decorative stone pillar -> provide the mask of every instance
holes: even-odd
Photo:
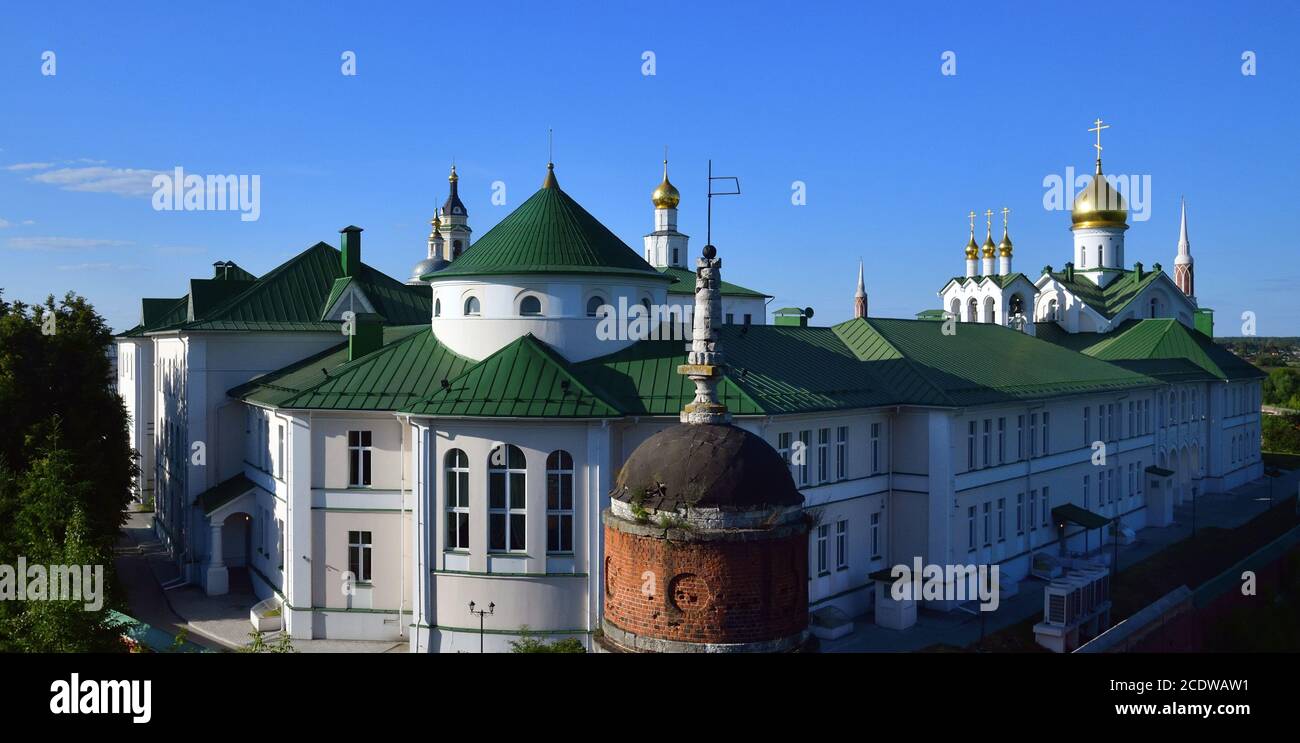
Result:
[[[679,366],[678,372],[689,377],[695,383],[696,393],[693,401],[685,405],[679,419],[684,423],[700,423],[723,424],[730,422],[730,415],[725,406],[718,401],[717,385],[726,367],[724,355],[718,346],[718,321],[722,314],[720,269],[722,260],[717,258],[714,246],[706,244],[697,263],[692,342],[687,363]]]

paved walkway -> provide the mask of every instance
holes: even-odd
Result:
[[[1042,613],[1045,581],[1032,577],[1020,582],[1018,595],[1003,599],[997,611],[973,614],[962,611],[942,612],[924,609],[918,610],[917,624],[905,630],[894,630],[877,626],[870,614],[855,617],[855,632],[842,638],[821,642],[821,652],[903,652],[916,651],[938,644],[965,647],[978,643],[982,633],[990,634]],[[1207,527],[1237,528],[1269,508],[1271,478],[1266,477],[1225,493],[1207,493],[1197,499],[1195,518],[1197,530]],[[1193,516],[1190,502],[1175,508],[1174,523],[1164,527],[1151,527],[1139,531],[1133,545],[1120,545],[1118,553],[1120,571],[1190,536]],[[1279,500],[1297,491],[1300,471],[1284,471],[1272,486],[1273,496]]]
[[[118,542],[116,562],[119,578],[126,590],[131,616],[174,635],[183,629],[187,630],[189,639],[210,649],[233,650],[249,645],[253,629],[250,619],[250,610],[257,600],[245,575],[238,571],[231,571],[231,593],[210,598],[199,586],[187,585],[165,589],[179,581],[179,570],[157,540],[152,528],[153,513],[130,513]],[[406,652],[406,642],[325,640],[295,640],[292,645],[297,652]],[[273,632],[263,634],[263,641],[272,645],[281,633]]]

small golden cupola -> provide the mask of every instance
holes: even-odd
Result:
[[[970,232],[970,237],[965,249],[965,256],[967,260],[976,260],[979,256],[979,245],[974,239],[974,235],[973,216]]]
[[[678,189],[672,185],[667,176],[667,161],[665,158],[664,163],[664,174],[662,182],[656,187],[652,194],[652,202],[656,209],[668,209],[677,208],[680,202],[680,195]]]
[[[991,235],[991,222],[992,210],[986,211],[987,225],[986,239],[982,247],[982,256],[987,259],[992,259],[995,255],[996,246],[993,241]]]
[[[1009,235],[1008,220],[1008,216],[1010,212],[1009,208],[1004,207],[1002,210],[1004,225],[1004,234],[998,246],[998,253],[1000,257],[1011,257],[1013,252],[1013,245]]]

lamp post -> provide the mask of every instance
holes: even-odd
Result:
[[[484,616],[493,614],[495,606],[494,602],[490,602],[486,610],[475,610],[476,603],[472,600],[469,604],[469,610],[472,615],[477,615],[480,621],[480,653],[484,653]]]

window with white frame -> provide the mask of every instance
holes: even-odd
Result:
[[[1085,447],[1090,447],[1092,442],[1091,435],[1091,409],[1088,405],[1083,408],[1083,442]]]
[[[542,313],[541,301],[537,296],[531,295],[526,295],[520,300],[519,313],[522,316],[540,316]]]
[[[871,557],[873,560],[881,558],[880,541],[879,537],[880,533],[880,512],[875,512],[870,515],[870,535]]]
[[[829,524],[822,524],[817,527],[816,544],[816,559],[817,571],[819,575],[823,575],[828,574],[827,563],[827,559],[829,532]]]
[[[983,529],[984,535],[984,547],[990,547],[992,542],[991,503],[987,501],[982,504]]]
[[[1084,509],[1088,509],[1090,504],[1090,475],[1086,474],[1083,477],[1083,491],[1082,506]]]
[[[974,552],[977,546],[976,525],[976,517],[977,511],[976,506],[972,505],[968,507],[968,551]]]
[[[1025,416],[1022,414],[1017,416],[1017,461],[1024,459],[1024,440]]]
[[[448,550],[468,550],[470,546],[469,460],[465,452],[459,449],[452,449],[447,452],[444,458],[444,500],[446,512],[446,540],[444,548]]]
[[[848,426],[838,426],[836,433],[836,475],[837,479],[842,480],[847,477],[847,450]]]
[[[489,550],[497,552],[521,552],[526,550],[526,458],[518,447],[506,444],[495,448],[489,455],[488,472]]]
[[[480,316],[480,302],[478,298],[470,295],[464,302],[464,310],[463,314],[466,316]]]
[[[778,452],[781,457],[791,468],[791,475],[794,476],[794,472],[792,462],[792,433],[788,432],[778,433]]]
[[[1050,486],[1044,486],[1041,492],[1042,504],[1041,502],[1042,520],[1042,526],[1046,527],[1050,526],[1051,521],[1050,506]]]
[[[976,438],[976,422],[972,420],[968,422],[968,440],[967,444],[968,466],[968,471],[977,469],[975,442]]]
[[[1006,417],[998,417],[997,434],[997,448],[998,464],[1006,464]]]
[[[981,453],[983,466],[987,467],[992,463],[991,454],[991,429],[992,423],[991,419],[984,419],[982,423],[982,428]]]
[[[998,522],[997,526],[998,536],[998,541],[1001,542],[1005,541],[1006,529],[1006,499],[1004,497],[997,500],[997,516]]]
[[[279,424],[277,427],[277,435],[278,445],[277,447],[276,476],[282,478],[285,476],[286,472],[286,434],[284,424]]]
[[[871,433],[870,446],[871,474],[879,474],[881,470],[880,442],[881,438],[881,423],[877,422],[872,422],[870,429]]]
[[[1033,531],[1037,529],[1037,506],[1039,494],[1037,489],[1032,489],[1029,495],[1029,513],[1028,517],[1030,530]]]
[[[1050,413],[1045,411],[1042,415],[1042,453],[1045,457],[1051,453],[1050,438]]]
[[[1031,458],[1037,456],[1037,442],[1038,420],[1038,414],[1034,413],[1030,415],[1029,432],[1029,455]]]
[[[848,534],[848,523],[847,519],[837,520],[836,529],[836,565],[838,570],[843,570],[848,568],[848,556],[847,552]]]
[[[547,551],[551,553],[573,553],[574,513],[574,464],[571,456],[567,451],[557,450],[549,455],[547,461]]]
[[[804,486],[809,483],[810,469],[809,455],[811,447],[811,430],[804,430],[799,433],[800,451],[800,461],[798,464],[798,486]]]
[[[368,430],[354,430],[348,432],[349,474],[349,479],[348,483],[350,487],[365,487],[371,485],[372,463],[372,432]]]
[[[1023,535],[1024,531],[1024,493],[1018,493],[1016,500],[1016,523],[1017,535]]]
[[[830,428],[820,428],[818,432],[817,455],[817,469],[818,483],[826,483],[829,479],[830,435]]]
[[[370,582],[372,577],[372,533],[368,531],[348,531],[348,569],[356,581],[362,583]]]

